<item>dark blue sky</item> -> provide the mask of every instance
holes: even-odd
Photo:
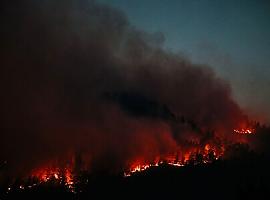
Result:
[[[253,115],[262,118],[270,123],[270,16],[270,1],[256,0],[155,0],[97,0],[124,11],[128,17],[131,24],[141,29],[151,32],[162,32],[166,39],[164,44],[164,48],[181,53],[188,57],[195,63],[202,63],[211,65],[215,70],[219,76],[231,82],[234,96],[239,103]]]

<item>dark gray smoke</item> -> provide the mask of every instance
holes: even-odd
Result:
[[[164,51],[162,47],[163,36],[159,34],[149,34],[139,30],[130,25],[125,15],[119,11],[93,1],[81,0],[23,0],[3,0],[0,4],[1,37],[0,58],[1,119],[0,160],[7,161],[10,173],[23,173],[52,160],[63,160],[75,152],[81,152],[84,161],[94,168],[105,168],[109,164],[115,169],[122,168],[134,159],[140,158],[145,160],[174,151],[190,137],[202,138],[203,130],[213,130],[222,137],[226,137],[226,133],[245,119],[239,107],[232,99],[229,85],[217,77],[209,67],[195,65],[180,56]]]

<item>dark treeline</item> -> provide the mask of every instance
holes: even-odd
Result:
[[[3,199],[51,199],[49,198],[60,199],[167,199],[171,198],[178,199],[270,199],[270,153],[267,144],[270,131],[270,127],[257,124],[255,135],[250,135],[249,139],[261,145],[260,151],[256,151],[249,145],[240,143],[232,144],[226,149],[225,155],[231,155],[225,159],[217,160],[209,164],[201,164],[198,156],[186,166],[180,168],[164,164],[158,167],[152,167],[145,171],[136,173],[129,177],[124,177],[121,175],[107,175],[103,173],[97,174],[90,174],[86,172],[82,172],[78,175],[75,184],[75,193],[71,192],[65,185],[58,182],[51,181],[30,189],[21,190],[21,189],[11,191],[9,194],[3,193]],[[35,181],[30,179],[26,181]],[[16,183],[18,188],[19,182]]]
[[[61,184],[55,185],[51,182],[38,186],[33,189],[19,190],[13,191],[7,195],[3,195],[3,199],[81,199],[167,199],[171,198],[178,199],[196,199],[200,198],[207,199],[269,199],[270,195],[269,189],[270,187],[269,180],[270,176],[269,169],[270,165],[269,160],[264,157],[257,156],[250,154],[250,158],[235,159],[224,161],[217,161],[209,165],[190,165],[180,168],[178,168],[166,165],[158,167],[154,167],[141,173],[135,174],[131,177],[96,175],[84,175],[81,177],[84,181],[77,183],[77,193],[73,193]]]

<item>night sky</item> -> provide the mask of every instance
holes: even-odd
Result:
[[[217,74],[221,77],[231,82],[234,97],[245,110],[252,116],[263,121],[270,122],[270,92],[269,88],[270,84],[270,1],[240,0],[215,1],[207,0],[171,0],[167,1],[161,0],[138,0],[134,1],[118,0],[97,0],[110,5],[123,11],[129,19],[131,24],[150,33],[157,33],[162,39],[162,33],[164,36],[164,48],[174,52],[182,54],[190,59],[195,63],[207,64],[214,68]]]

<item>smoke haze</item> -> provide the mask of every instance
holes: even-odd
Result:
[[[159,155],[170,153],[182,148],[188,139],[202,140],[205,136],[202,130],[213,130],[222,137],[227,137],[227,133],[247,119],[232,98],[230,87],[224,80],[219,79],[209,67],[197,65],[179,55],[164,51],[162,45],[164,38],[162,34],[149,34],[130,25],[124,13],[93,1],[75,0],[8,1],[4,0],[1,4],[1,21],[0,88],[2,93],[0,102],[1,118],[0,160],[7,160],[11,173],[24,173],[51,160],[63,160],[75,152],[81,152],[84,161],[92,168],[116,170],[125,167],[134,159],[152,159]],[[195,132],[197,126],[200,130]]]

